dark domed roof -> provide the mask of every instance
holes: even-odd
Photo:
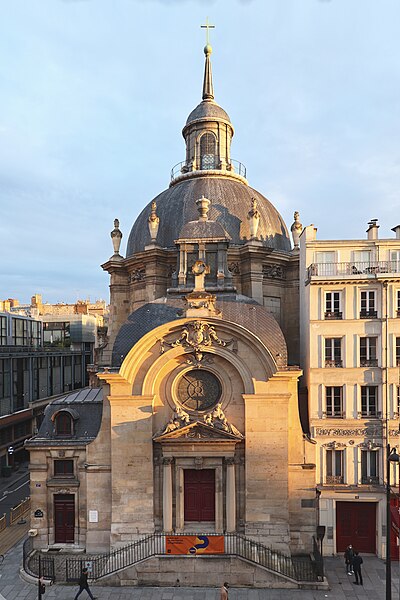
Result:
[[[202,221],[198,220],[196,221],[191,221],[185,224],[184,225],[179,234],[179,239],[205,239],[216,238],[218,239],[229,238],[222,225],[214,221]]]
[[[286,226],[281,216],[271,203],[257,191],[237,179],[221,176],[214,176],[209,175],[202,177],[194,177],[179,182],[164,191],[155,198],[157,205],[157,216],[161,219],[156,243],[163,247],[174,247],[174,241],[179,238],[183,225],[198,218],[196,200],[204,196],[210,200],[209,219],[220,224],[231,237],[231,245],[243,245],[250,237],[250,230],[247,216],[250,209],[252,197],[256,199],[260,218],[258,237],[267,246],[275,249],[289,252],[291,248],[290,240]],[[150,214],[151,201],[139,215],[131,230],[127,246],[126,257],[131,256],[135,253],[143,251],[146,245],[151,243],[147,220]]]
[[[221,119],[230,123],[231,123],[229,116],[224,109],[221,108],[216,102],[212,101],[202,101],[189,115],[186,122],[186,125],[194,121],[201,119],[201,120],[209,118],[210,119]]]
[[[242,326],[256,335],[270,351],[278,366],[285,366],[287,362],[287,349],[284,336],[277,321],[267,309],[248,297],[241,295],[233,294],[217,296],[217,308],[222,311],[222,320],[232,322]],[[184,318],[185,314],[186,303],[183,299],[163,297],[142,306],[132,313],[120,329],[115,341],[112,354],[112,367],[119,367],[130,350],[144,335],[161,325],[175,320]]]

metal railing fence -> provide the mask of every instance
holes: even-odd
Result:
[[[224,553],[194,555],[198,558],[217,556],[221,557],[234,556],[258,565],[276,574],[298,582],[316,582],[320,579],[322,557],[314,550],[311,556],[291,557],[270,548],[261,543],[236,533],[223,534],[224,540]],[[90,580],[97,580],[122,570],[154,556],[166,556],[166,534],[158,533],[149,535],[130,544],[104,554],[69,556],[65,559],[65,582],[78,582],[83,567],[88,567]],[[24,545],[24,567],[26,571],[37,577],[39,565],[38,559],[39,553],[32,552],[33,548],[32,539],[28,538]],[[42,575],[54,579],[55,574],[54,557],[46,557],[41,560]],[[56,575],[59,582],[64,577],[59,568]],[[198,535],[206,535],[210,537],[220,535],[203,533]],[[188,534],[174,534],[175,537]],[[173,555],[167,554],[173,559]]]
[[[30,510],[31,502],[30,497],[27,497],[19,504],[15,507],[10,509],[10,525],[14,524],[15,523],[21,518]]]
[[[33,537],[27,537],[23,545],[23,567],[25,572],[34,577],[38,578],[40,573],[41,577],[48,579],[54,582],[56,580],[55,573],[55,566],[53,557],[44,556],[40,551],[34,551],[33,546]],[[62,581],[62,577],[59,579]]]

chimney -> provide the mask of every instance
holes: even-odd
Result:
[[[396,239],[400,239],[400,225],[399,225],[395,226],[395,227],[391,229],[396,235]]]
[[[368,240],[374,240],[378,239],[378,231],[379,225],[377,225],[378,219],[371,219],[369,223],[368,222],[367,236]]]

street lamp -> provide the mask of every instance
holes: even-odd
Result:
[[[390,449],[390,444],[387,444],[387,471],[386,494],[386,600],[392,600],[391,587],[391,521],[390,498],[391,491],[390,480],[390,467],[391,463],[395,462],[399,463],[400,457],[397,453],[395,448]]]

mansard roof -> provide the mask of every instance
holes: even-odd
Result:
[[[88,444],[96,438],[100,428],[102,415],[103,393],[103,388],[91,388],[87,387],[64,395],[46,406],[44,414],[44,418],[38,433],[32,438],[26,442],[26,448],[47,445],[48,446],[54,446],[77,445]],[[73,435],[62,436],[56,433],[56,415],[63,411],[68,412],[74,420]]]

